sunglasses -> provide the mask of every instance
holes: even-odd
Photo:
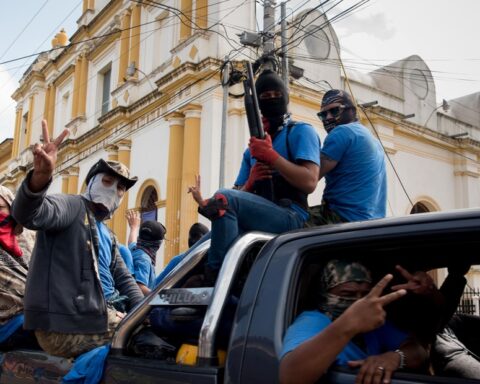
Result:
[[[334,107],[325,111],[318,112],[317,115],[321,120],[326,120],[329,113],[333,118],[334,118],[338,117],[342,111],[346,108],[344,105],[339,105],[341,106]]]

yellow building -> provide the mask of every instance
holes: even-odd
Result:
[[[50,193],[82,193],[87,170],[100,158],[116,159],[126,164],[140,180],[129,192],[110,224],[122,242],[126,240],[127,228],[124,216],[126,209],[137,209],[147,218],[156,218],[167,226],[167,240],[160,250],[164,262],[187,248],[188,228],[196,221],[208,222],[198,216],[194,202],[187,192],[196,174],[202,175],[202,192],[207,197],[219,187],[220,161],[225,163],[225,187],[233,185],[248,138],[248,133],[242,99],[229,97],[225,158],[220,158],[222,107],[222,93],[219,71],[225,55],[235,62],[256,55],[251,49],[240,45],[236,36],[239,31],[256,29],[255,2],[192,0],[167,1],[162,3],[124,0],[84,0],[77,31],[60,31],[52,41],[52,51],[38,56],[24,75],[13,97],[17,103],[14,139],[0,144],[0,182],[15,190],[33,164],[28,146],[41,140],[41,118],[49,122],[50,135],[56,136],[67,126],[71,134],[62,146]],[[452,105],[448,112],[442,112],[436,104],[435,84],[427,65],[419,57],[412,57],[365,75],[354,71],[343,72],[338,64],[340,52],[333,27],[318,29],[326,20],[317,11],[294,16],[308,32],[292,47],[289,54],[305,74],[300,78],[290,77],[290,107],[294,119],[308,122],[315,126],[323,141],[325,134],[316,116],[326,84],[351,91],[359,103],[378,101],[367,113],[383,143],[392,165],[389,169],[388,215],[401,215],[413,212],[480,206],[479,162],[480,157],[480,122],[475,120],[480,108],[478,98],[472,97]],[[322,182],[310,199],[312,204],[320,201],[323,187]],[[459,105],[466,105],[477,113],[473,118],[459,111]],[[369,126],[367,118],[361,114],[362,122]]]

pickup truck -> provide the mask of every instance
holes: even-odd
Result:
[[[299,230],[279,235],[254,232],[248,233],[237,240],[227,253],[215,287],[195,289],[180,288],[182,284],[202,262],[210,242],[204,242],[189,253],[149,296],[123,319],[115,334],[105,368],[102,382],[109,384],[134,383],[278,383],[279,356],[285,331],[299,313],[312,307],[316,272],[328,259],[343,257],[357,259],[367,264],[378,278],[393,271],[397,263],[409,270],[438,270],[461,261],[480,266],[480,208],[447,212],[421,214],[362,222],[339,224]],[[206,309],[198,340],[197,364],[191,365],[178,364],[171,360],[153,360],[128,353],[128,342],[133,333],[144,322],[152,308],[166,305],[201,305]],[[70,368],[71,361],[51,356],[39,351],[9,351],[2,354],[0,383],[57,383]],[[228,340],[225,363],[220,365],[217,353],[218,331],[225,306],[232,292],[239,298]],[[480,371],[478,380],[415,374],[398,371],[391,383],[480,383]],[[356,371],[347,368],[333,367],[321,381],[328,383],[355,383]]]

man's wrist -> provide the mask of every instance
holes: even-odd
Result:
[[[52,173],[43,173],[37,172],[34,170],[31,175],[28,182],[28,187],[30,191],[35,193],[44,190],[49,184],[52,178]]]
[[[358,324],[357,321],[347,314],[346,316],[345,312],[331,323],[339,327],[344,335],[350,339],[354,337],[361,332],[358,328]]]
[[[245,184],[244,186],[244,190],[250,192],[252,191],[254,182],[253,182],[250,177]]]
[[[280,154],[273,149],[272,149],[265,155],[267,155],[264,162],[268,164],[269,165],[273,165],[278,158],[280,157]]]
[[[404,352],[399,349],[398,349],[393,352],[397,354],[398,354],[399,358],[398,369],[402,369],[405,368],[406,364],[406,357]]]

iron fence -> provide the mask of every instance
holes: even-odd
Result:
[[[467,314],[474,315],[480,315],[480,288],[473,288],[467,286],[464,291],[459,305],[457,309],[457,313]]]

